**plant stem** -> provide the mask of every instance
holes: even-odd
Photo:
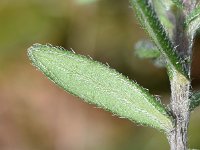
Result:
[[[190,115],[189,106],[189,97],[190,81],[181,75],[180,74],[176,74],[173,77],[172,81],[171,79],[171,88],[172,94],[171,103],[171,107],[174,118],[174,129],[170,134],[169,132],[168,138],[171,150],[187,150],[187,133]]]
[[[187,150],[187,143],[188,137],[187,137],[189,121],[190,117],[189,105],[190,105],[189,95],[191,83],[190,79],[188,79],[184,76],[175,71],[172,67],[172,75],[170,80],[171,88],[171,111],[174,118],[174,130],[172,131],[168,134],[168,138],[171,150]],[[190,78],[191,67],[191,63],[187,62],[187,58],[191,59],[191,51],[192,47],[187,35],[187,34],[184,29],[183,25],[185,20],[185,15],[182,10],[177,10],[175,13],[175,18],[176,22],[175,23],[174,34],[173,41],[174,39],[174,44],[178,46],[177,47],[176,50],[179,56],[182,60],[182,64],[185,70],[189,77],[187,78]]]

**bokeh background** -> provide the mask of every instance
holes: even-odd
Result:
[[[137,23],[133,12],[129,6],[128,0],[24,0],[0,0],[0,150],[161,150],[165,150],[169,149],[167,141],[164,135],[151,128],[138,126],[126,120],[117,118],[110,113],[83,102],[79,99],[70,95],[50,82],[44,75],[33,67],[27,57],[27,48],[36,43],[48,43],[61,46],[67,49],[73,48],[74,51],[81,54],[90,56],[94,59],[108,64],[113,68],[135,80],[144,87],[149,88],[151,93],[161,96],[163,103],[167,104],[169,101],[169,84],[165,69],[161,69],[155,68],[149,60],[140,60],[134,56],[134,44],[140,39],[146,39],[147,37],[145,33]],[[189,131],[189,144],[191,148],[200,148],[200,109],[196,109],[194,113],[192,113]],[[196,39],[195,45],[194,58],[192,74],[194,89],[199,90],[200,66],[200,52],[198,49],[200,40]]]

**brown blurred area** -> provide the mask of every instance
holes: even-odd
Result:
[[[138,126],[126,120],[117,118],[110,113],[83,102],[79,99],[65,92],[52,83],[40,72],[33,67],[27,57],[26,53],[28,47],[35,43],[59,45],[67,49],[71,48],[78,53],[91,56],[94,59],[108,64],[145,87],[150,89],[150,92],[157,95],[161,95],[164,103],[168,103],[169,96],[169,84],[165,69],[156,69],[149,60],[140,60],[135,57],[133,48],[135,43],[140,39],[148,38],[135,20],[134,14],[130,8],[128,1],[114,0],[47,0],[1,0],[0,3],[0,150],[156,150],[160,149],[165,150],[169,149],[165,136],[154,129]],[[197,110],[192,114],[189,137],[189,145],[193,148],[199,148],[200,118],[200,110]],[[198,89],[200,75],[199,60],[198,39],[196,42],[195,57],[193,71],[193,78],[195,89]]]

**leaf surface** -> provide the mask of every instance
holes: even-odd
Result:
[[[188,33],[192,36],[192,40],[193,39],[196,33],[196,32],[200,27],[200,6],[198,5],[197,7],[190,12],[186,18],[185,25],[188,31]]]
[[[182,0],[172,0],[173,3],[179,8],[184,8],[184,4]]]
[[[192,94],[190,98],[190,111],[192,111],[197,107],[200,105],[200,92],[196,92]]]
[[[49,78],[55,83],[70,93],[79,97],[89,103],[95,104],[99,107],[106,109],[123,118],[127,118],[140,124],[145,125],[151,126],[165,132],[168,132],[172,130],[172,123],[170,118],[167,113],[165,108],[159,103],[155,97],[149,94],[149,92],[132,81],[131,81],[119,73],[112,69],[107,66],[83,56],[75,54],[73,52],[64,50],[59,47],[54,47],[47,45],[36,44],[28,49],[28,57],[32,60],[33,64],[39,69]]]
[[[168,34],[169,38],[172,39],[174,32],[173,34],[174,26],[173,21],[169,18],[174,15],[171,9],[173,6],[174,5],[172,1],[166,0],[153,0],[152,2],[152,6],[153,6],[156,13],[161,23],[165,29]]]

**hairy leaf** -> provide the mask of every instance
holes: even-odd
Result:
[[[191,11],[190,13],[186,18],[186,25],[187,25],[196,18],[200,16],[200,6],[198,6],[198,7]]]
[[[197,28],[198,30],[200,26],[200,6],[198,6],[189,13],[191,14],[187,14],[189,15],[186,17],[185,26],[189,31],[188,33],[192,35],[193,36],[196,32]]]
[[[34,65],[38,68],[49,78],[55,83],[70,93],[79,97],[83,99],[89,103],[95,104],[100,107],[110,111],[119,116],[125,118],[127,118],[140,124],[145,125],[151,126],[164,131],[165,132],[169,132],[172,128],[172,123],[164,107],[158,102],[156,98],[149,94],[149,92],[112,69],[107,66],[80,55],[74,54],[73,52],[64,50],[58,47],[54,47],[46,45],[35,44],[28,49],[28,54]]]
[[[179,8],[183,8],[184,6],[183,1],[181,0],[172,0],[173,3]]]
[[[146,30],[155,43],[158,48],[166,59],[168,64],[169,65],[177,71],[185,76],[187,76],[184,70],[180,60],[177,55],[175,51],[175,48],[169,38],[165,30],[157,16],[153,8],[149,2],[148,0],[130,0],[132,5],[133,7],[134,5],[138,18],[142,25]]]
[[[194,110],[194,109],[200,105],[200,92],[196,92],[192,94],[190,98],[190,111]]]
[[[173,7],[173,3],[169,0],[153,0],[152,3],[156,13],[158,17],[165,29],[168,33],[170,38],[172,38],[173,37],[174,23],[172,23],[172,20],[174,19],[171,19],[173,15],[174,15],[172,10],[171,9],[172,5]]]

